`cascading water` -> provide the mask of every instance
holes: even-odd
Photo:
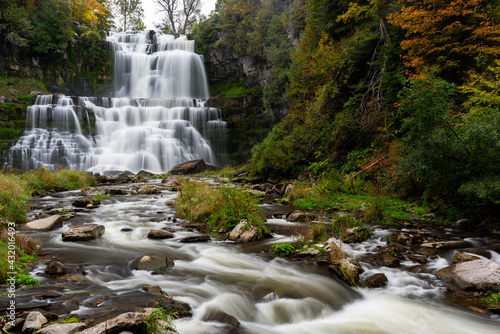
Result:
[[[204,159],[208,164],[217,165],[221,162],[218,154],[223,153],[225,146],[225,123],[221,119],[220,110],[203,106],[209,96],[209,92],[202,58],[194,52],[194,42],[183,37],[176,39],[169,35],[159,35],[151,32],[118,33],[107,38],[113,46],[115,57],[115,98],[78,97],[73,99],[63,96],[38,96],[35,105],[28,108],[27,131],[5,155],[5,168],[35,169],[43,167],[55,169],[60,167],[98,172],[127,170],[135,173],[141,170],[147,170],[156,173],[166,172],[176,164],[193,159]]]

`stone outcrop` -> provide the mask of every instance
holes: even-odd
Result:
[[[500,265],[492,261],[484,259],[469,261],[456,264],[443,268],[437,272],[436,276],[440,279],[444,281],[452,284],[463,290],[484,291],[492,290],[493,291],[500,292]]]
[[[63,226],[63,220],[62,216],[58,215],[52,215],[50,217],[33,221],[26,224],[26,225],[29,229],[45,231],[51,230],[59,228]]]
[[[62,232],[62,241],[84,241],[93,240],[98,238],[103,235],[105,231],[105,227],[101,225],[95,224],[81,224],[69,229]]]
[[[247,242],[254,241],[258,240],[262,238],[262,234],[257,227],[252,224],[246,220],[242,220],[238,225],[236,225],[230,233],[228,239],[232,241],[239,242]]]
[[[357,226],[353,228],[349,228],[342,237],[342,241],[346,243],[358,243],[362,242],[366,240],[370,237],[370,232],[368,228],[359,226]]]
[[[425,243],[420,246],[424,247],[438,249],[458,249],[463,248],[470,247],[470,243],[467,242],[462,240],[453,240],[451,241],[447,241],[433,242]]]
[[[147,237],[151,239],[162,239],[173,238],[174,236],[174,234],[170,232],[163,230],[154,230],[154,229],[149,232]]]
[[[53,258],[50,262],[49,262],[44,270],[46,274],[51,275],[61,275],[66,273],[66,266],[60,262]]]
[[[175,266],[174,265],[174,261],[171,259],[167,257],[163,256],[158,256],[155,255],[151,256],[143,256],[139,261],[135,267],[136,270],[143,270],[152,271],[164,269]]]
[[[203,172],[207,170],[207,166],[204,160],[202,159],[198,159],[200,160],[195,160],[184,162],[173,167],[169,172],[170,175],[186,175],[195,174]]]
[[[79,333],[84,329],[88,326],[87,325],[83,323],[68,323],[66,324],[56,324],[50,325],[36,332],[38,334],[74,334]]]
[[[129,312],[120,315],[112,319],[108,320],[90,328],[84,330],[79,333],[84,334],[111,334],[120,333],[126,331],[130,331],[134,333],[140,332],[140,327],[143,323],[146,318],[146,314],[142,313]]]

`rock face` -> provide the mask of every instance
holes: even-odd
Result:
[[[62,232],[62,237],[63,241],[86,241],[96,239],[104,234],[105,230],[104,226],[96,224],[81,224],[83,225],[78,225],[74,227]]]
[[[206,162],[202,159],[198,160],[194,160],[185,162],[177,165],[172,168],[169,172],[170,175],[185,175],[194,174],[206,171],[207,167]]]
[[[231,231],[228,239],[232,241],[239,242],[246,242],[255,241],[260,239],[263,237],[259,233],[258,229],[254,225],[250,223],[246,220],[243,220]]]
[[[483,291],[491,290],[498,292],[500,291],[500,266],[491,260],[480,259],[456,264],[443,268],[437,272],[436,276],[440,279],[456,286],[464,290]]]
[[[23,326],[23,332],[28,331],[36,330],[42,328],[42,326],[48,322],[48,321],[41,313],[37,311],[32,311],[34,312],[29,313],[27,317]]]
[[[50,217],[33,221],[26,224],[27,227],[34,230],[41,230],[46,231],[51,230],[62,227],[63,225],[63,221],[62,216],[58,215],[52,215]]]
[[[174,261],[171,259],[167,257],[163,256],[143,256],[139,261],[135,267],[135,269],[140,270],[144,270],[151,271],[163,269],[174,266]]]
[[[78,333],[86,327],[87,327],[87,325],[83,323],[68,323],[66,324],[56,324],[48,326],[36,332],[38,334],[73,334]]]
[[[82,331],[78,333],[85,334],[111,334],[120,333],[126,331],[130,331],[134,333],[138,332],[139,328],[145,320],[146,316],[144,313],[140,313],[129,312],[120,315],[114,318]]]
[[[346,231],[346,234],[343,235],[342,240],[343,242],[348,243],[358,243],[362,242],[366,240],[370,237],[370,233],[369,229],[365,227],[357,226],[358,227],[351,228]]]

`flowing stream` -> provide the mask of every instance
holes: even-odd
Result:
[[[64,168],[97,172],[114,172],[127,170],[134,173],[145,170],[155,173],[166,172],[179,163],[200,158],[213,165],[222,165],[225,148],[226,126],[218,109],[205,107],[205,102],[210,97],[202,58],[194,52],[194,42],[182,37],[176,39],[169,35],[162,35],[151,32],[118,33],[107,38],[114,51],[114,74],[115,88],[114,97],[68,97],[61,95],[38,96],[35,105],[28,107],[27,126],[24,134],[4,155],[5,160],[4,167],[29,170],[44,167],[51,169]]]
[[[432,274],[416,273],[393,268],[373,268],[363,263],[364,269],[385,272],[389,279],[389,284],[386,288],[354,290],[331,277],[321,267],[299,265],[255,251],[269,247],[273,242],[284,242],[290,239],[281,235],[248,245],[222,241],[186,244],[178,242],[182,237],[199,234],[188,230],[174,220],[175,210],[165,203],[175,200],[176,193],[164,190],[161,194],[145,196],[135,195],[116,196],[103,201],[99,208],[85,212],[66,222],[63,228],[38,235],[43,244],[43,249],[55,254],[61,261],[84,265],[88,273],[88,278],[113,290],[119,295],[138,290],[144,285],[158,285],[172,297],[190,304],[193,309],[193,317],[175,320],[179,333],[220,333],[224,331],[221,323],[203,321],[204,315],[216,308],[237,318],[241,324],[235,333],[475,333],[499,333],[500,319],[484,317],[444,305],[441,295],[445,289]],[[89,242],[63,242],[61,236],[63,230],[78,223],[96,223],[104,225],[106,230],[102,238]],[[132,261],[144,255],[164,255],[173,259],[176,265],[160,275],[133,269]],[[373,235],[367,242],[346,248],[348,254],[355,257],[368,252],[385,238],[390,231],[373,227]],[[66,192],[53,197],[46,197],[39,202],[51,206],[69,203],[78,196],[79,192]],[[152,229],[168,228],[174,231],[175,238],[163,240],[148,240],[147,233]],[[449,265],[448,260],[439,258],[427,266],[438,268]],[[82,306],[73,313],[92,316],[95,309]],[[269,226],[296,224],[277,218],[268,220]],[[33,271],[43,282],[43,264]],[[130,306],[135,302],[131,297]]]

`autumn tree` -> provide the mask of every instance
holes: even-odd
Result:
[[[118,26],[120,31],[125,31],[138,28],[137,26],[141,27],[141,24],[144,11],[143,12],[142,4],[140,0],[112,0],[113,8],[115,19],[119,22]]]
[[[403,0],[401,10],[389,17],[391,23],[404,29],[406,33],[405,38],[400,45],[405,52],[403,59],[408,69],[408,74],[420,75],[434,66],[438,66],[441,70],[443,76],[453,81],[458,81],[469,70],[477,66],[477,61],[482,65],[489,62],[500,55],[500,24],[492,15],[492,5],[486,0],[457,0],[453,1],[439,0]]]

